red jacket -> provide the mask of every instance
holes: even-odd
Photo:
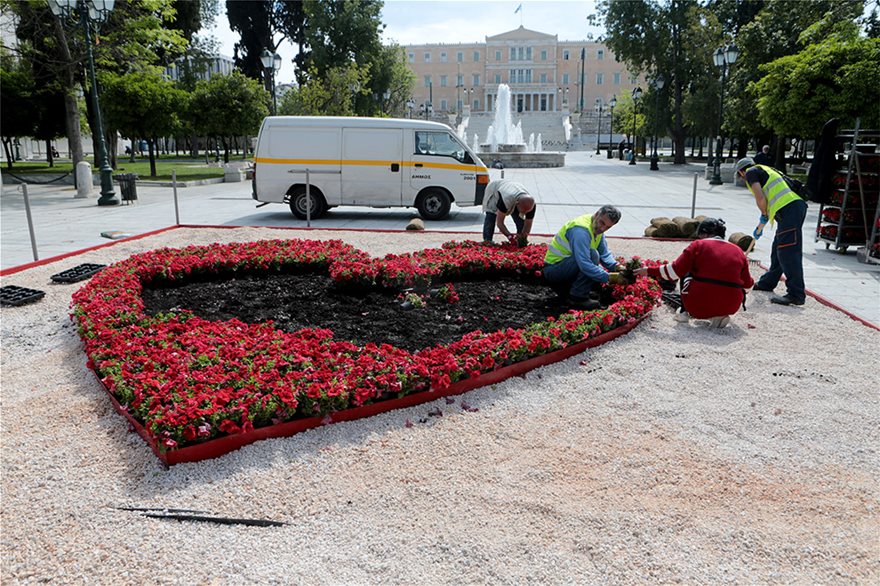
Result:
[[[754,283],[745,254],[737,245],[717,237],[693,241],[672,264],[648,269],[648,274],[653,277],[666,280],[678,280],[690,276],[688,282],[682,284],[682,301],[685,309],[692,317],[702,319],[735,314],[743,304],[744,290],[752,287]]]

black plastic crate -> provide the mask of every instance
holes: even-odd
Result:
[[[51,276],[51,280],[60,283],[72,283],[84,280],[89,278],[103,269],[107,265],[97,264],[85,263]]]
[[[41,291],[12,285],[0,287],[0,305],[9,306],[19,306],[34,302],[44,297],[45,292]]]

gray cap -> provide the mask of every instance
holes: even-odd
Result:
[[[737,161],[735,165],[735,172],[738,172],[747,168],[748,167],[755,165],[754,159],[750,157],[745,157]]]

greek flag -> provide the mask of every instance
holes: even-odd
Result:
[[[521,11],[522,5],[523,4],[520,4],[515,11],[515,14]]]

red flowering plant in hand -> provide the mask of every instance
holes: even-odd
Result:
[[[186,311],[148,316],[140,294],[144,285],[204,278],[232,278],[243,273],[306,272],[329,275],[344,287],[399,287],[419,281],[449,283],[450,300],[455,293],[451,280],[490,273],[532,280],[539,278],[546,247],[540,245],[488,247],[476,242],[451,242],[439,248],[376,259],[340,241],[271,240],[265,241],[156,250],[134,256],[104,269],[73,295],[72,312],[90,364],[110,393],[165,451],[292,420],[318,416],[395,397],[435,389],[588,339],[646,315],[659,301],[661,291],[653,279],[640,278],[630,285],[613,287],[613,302],[606,310],[573,311],[524,328],[490,332],[473,331],[456,342],[412,353],[387,344],[361,346],[334,339],[332,331],[316,328],[287,333],[276,330],[271,322],[248,324],[235,319],[220,322],[201,319]]]

